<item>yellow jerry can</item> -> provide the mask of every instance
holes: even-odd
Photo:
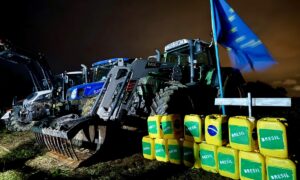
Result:
[[[194,143],[193,149],[194,153],[194,156],[195,162],[193,167],[196,168],[201,168],[200,157],[200,144],[199,144],[195,142]]]
[[[199,143],[204,140],[204,130],[203,132],[204,126],[204,119],[202,118],[198,115],[194,114],[189,114],[191,115],[185,115],[184,122],[184,139],[189,141],[193,141]]]
[[[181,155],[182,143],[177,139],[168,139],[168,149],[169,157],[169,161],[174,164],[181,164],[181,158],[182,160]]]
[[[211,144],[219,146],[221,146],[227,143],[228,141],[228,123],[227,116],[223,115],[213,114],[211,115],[207,115],[205,119],[205,139],[207,144]]]
[[[239,151],[239,153],[240,177],[242,180],[245,179],[245,180],[256,179],[260,179],[262,180],[266,178],[265,166],[265,162],[264,158],[260,153],[254,152]]]
[[[200,157],[201,167],[205,170],[210,172],[217,173],[218,171],[217,153],[217,146],[215,145],[207,144],[204,142],[202,143],[200,143]]]
[[[230,146],[235,149],[246,151],[253,151],[258,149],[258,145],[257,142],[258,141],[253,138],[253,133],[256,133],[256,131],[253,131],[256,126],[256,123],[254,119],[244,116],[235,116],[229,118],[228,126],[229,132],[229,138]]]
[[[159,115],[155,115],[153,116],[149,116],[147,120],[148,129],[148,133],[151,138],[162,138],[163,136],[161,126],[160,128],[161,118],[163,116]]]
[[[168,140],[166,139],[155,139],[155,152],[156,160],[164,162],[169,162],[168,149],[168,142],[167,144]]]
[[[279,158],[270,157],[266,156],[266,163],[267,179],[270,180],[284,179],[295,180],[297,179],[296,172],[296,166],[294,162],[289,159],[285,159]]]
[[[178,139],[183,137],[183,122],[180,116],[181,115],[175,114],[170,114],[168,115],[163,115],[161,119],[161,125],[163,133],[163,138],[166,139]]]
[[[154,139],[149,137],[150,136],[144,136],[142,139],[143,156],[143,157],[147,159],[154,160],[155,158],[155,144]]]
[[[218,147],[217,152],[218,167],[219,173],[220,175],[233,179],[239,179],[239,161],[238,154],[239,154],[238,150],[228,147]]]
[[[258,120],[257,125],[258,141],[260,153],[266,156],[269,156],[283,158],[287,158],[288,156],[287,138],[286,131],[286,120],[283,118],[273,118],[267,117],[269,118],[263,118]]]
[[[183,147],[183,161],[185,166],[192,167],[194,165],[195,161],[194,157],[194,153],[193,146],[194,148],[194,143],[189,141],[184,140]]]

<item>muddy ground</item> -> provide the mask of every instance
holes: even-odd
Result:
[[[227,179],[217,174],[211,173],[198,169],[194,169],[183,166],[144,159],[141,153],[141,139],[140,135],[132,139],[132,134],[122,134],[122,137],[118,137],[115,143],[109,145],[110,148],[106,150],[105,156],[98,154],[81,166],[75,169],[72,169],[62,164],[55,159],[46,155],[47,150],[36,143],[33,132],[9,132],[2,126],[0,129],[0,180],[19,179]]]

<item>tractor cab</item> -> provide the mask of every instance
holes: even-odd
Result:
[[[111,68],[117,64],[119,60],[121,60],[126,63],[131,60],[128,58],[114,58],[112,59],[102,60],[92,64],[92,69],[91,67],[92,73],[92,82],[103,81],[105,81],[107,77],[107,75],[111,69]]]
[[[106,80],[108,72],[110,71],[112,67],[116,65],[118,62],[122,62],[127,63],[132,61],[132,59],[126,58],[111,58],[113,59],[108,59],[99,61],[95,63],[93,63],[89,73],[89,77],[90,81],[72,87],[67,90],[67,100],[71,101],[76,100],[80,100],[84,98],[96,96],[100,91]]]
[[[182,72],[182,77],[181,82],[186,83],[190,82],[191,83],[196,82],[202,79],[205,72],[209,67],[215,67],[215,62],[214,58],[215,58],[213,51],[213,46],[210,44],[205,42],[198,39],[188,40],[190,39],[182,39],[173,42],[165,46],[164,51],[164,61],[170,63],[177,64],[180,68]]]

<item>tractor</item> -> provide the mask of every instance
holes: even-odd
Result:
[[[94,97],[99,93],[106,79],[106,77],[111,68],[116,64],[119,59],[122,59],[125,63],[129,63],[134,59],[126,58],[113,58],[111,59],[107,59],[98,61],[92,64],[92,67],[87,72],[87,73],[89,77],[85,83],[74,86],[71,87],[67,89],[66,95],[66,99],[69,104],[69,108],[73,111],[82,111],[82,107],[86,102],[87,99]]]
[[[54,76],[45,58],[39,53],[33,53],[14,46],[8,41],[1,41],[0,46],[0,60],[23,67],[26,71],[31,79],[33,92],[28,95],[25,99],[17,101],[17,97],[13,98],[12,110],[7,111],[5,115],[0,118],[5,121],[7,129],[13,131],[22,131],[29,130],[35,122],[34,121],[40,120],[53,114],[54,110],[56,111],[55,114],[59,114],[63,113],[61,107],[63,103],[65,95],[64,89],[82,83],[86,76],[82,71],[75,71],[67,72]],[[53,105],[55,105],[57,109],[52,109]],[[56,110],[59,108],[60,106],[60,110]]]

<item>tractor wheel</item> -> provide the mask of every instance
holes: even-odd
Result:
[[[28,122],[22,122],[20,118],[19,113],[21,110],[22,106],[15,106],[12,111],[10,116],[5,122],[6,128],[10,131],[26,131],[31,129],[31,127],[37,122],[32,121]]]
[[[32,121],[27,123],[22,123],[24,122],[19,121],[17,117],[12,116],[12,117],[9,118],[6,123],[6,128],[10,131],[27,131],[31,129],[31,127],[33,127],[35,125],[36,121]]]
[[[155,115],[157,114],[161,115],[168,114],[178,114],[183,115],[193,113],[195,112],[194,103],[189,95],[187,87],[183,85],[178,83],[179,84],[173,84],[164,88],[165,89],[160,89],[160,90],[156,95],[151,106],[151,115]]]

